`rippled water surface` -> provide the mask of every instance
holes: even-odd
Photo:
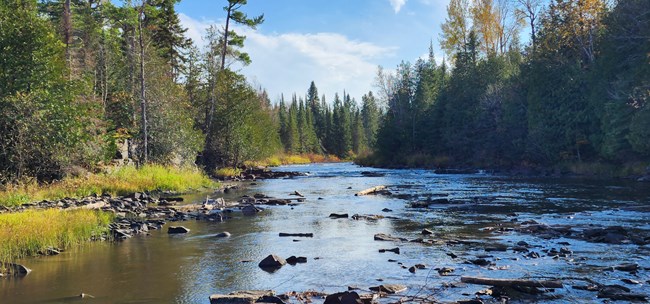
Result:
[[[649,246],[596,244],[573,239],[544,239],[512,232],[497,234],[485,232],[485,228],[508,222],[532,220],[547,224],[564,224],[578,227],[619,225],[650,230],[650,213],[627,210],[631,206],[647,206],[650,202],[650,185],[623,181],[593,181],[574,179],[522,179],[481,174],[471,175],[439,175],[423,170],[384,170],[361,168],[351,164],[316,164],[276,169],[307,172],[310,176],[246,183],[231,198],[247,194],[263,193],[273,197],[288,198],[290,193],[298,191],[308,199],[296,207],[284,206],[266,207],[262,213],[248,217],[236,212],[231,219],[221,223],[187,221],[179,224],[192,229],[188,235],[167,235],[165,229],[117,243],[98,243],[74,249],[57,256],[32,258],[21,261],[34,271],[22,279],[0,279],[0,303],[70,303],[83,301],[76,296],[82,292],[96,297],[82,300],[97,303],[208,303],[209,294],[249,289],[273,289],[278,292],[299,291],[310,289],[328,292],[343,291],[351,284],[367,287],[385,282],[409,285],[408,295],[433,293],[440,300],[467,299],[483,287],[470,285],[459,288],[444,288],[443,283],[458,282],[461,274],[511,278],[588,276],[603,283],[620,283],[620,278],[631,278],[645,283],[629,287],[638,292],[650,293],[648,270],[641,270],[637,275],[597,270],[599,266],[610,266],[629,261],[649,268]],[[568,242],[575,255],[569,259],[529,259],[514,251],[485,253],[484,247],[498,243],[510,246],[522,240],[542,249],[563,247],[558,242]],[[427,209],[408,208],[408,201],[392,196],[354,196],[355,192],[377,185],[390,185],[396,194],[407,194],[410,200],[444,197],[467,202],[458,204],[433,206]],[[471,240],[477,242],[461,245],[378,242],[373,240],[374,233],[385,233],[410,239],[418,238],[423,227],[436,232],[434,238]],[[272,274],[257,268],[258,262],[272,252],[283,257],[306,256],[309,263],[283,267]],[[595,294],[568,289],[535,301],[559,303],[600,303]],[[328,218],[329,213],[376,214],[388,217],[376,221]],[[489,254],[497,267],[488,268],[462,263],[465,259]],[[387,259],[394,259],[410,267],[418,262],[428,267],[413,274]],[[314,238],[280,238],[279,232],[314,233]],[[433,268],[446,266],[457,268],[452,276],[439,276]],[[400,246],[401,254],[379,253],[378,249]],[[364,177],[360,172],[369,170],[384,173],[383,177]],[[229,231],[233,237],[222,239],[213,237],[221,231]],[[197,200],[205,199],[205,193],[187,197]],[[460,257],[453,259],[446,254],[452,252]]]

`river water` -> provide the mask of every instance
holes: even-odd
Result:
[[[167,235],[166,229],[115,243],[96,243],[72,249],[57,256],[31,258],[19,261],[34,270],[24,278],[0,279],[0,303],[208,303],[210,294],[252,289],[272,289],[279,293],[310,290],[329,292],[345,291],[350,284],[365,288],[385,283],[406,284],[409,288],[403,295],[433,294],[438,300],[449,301],[472,298],[475,292],[485,288],[477,285],[466,285],[455,289],[444,285],[460,281],[460,276],[481,276],[499,278],[588,277],[605,284],[621,284],[623,278],[634,279],[644,284],[626,286],[637,292],[649,294],[650,272],[643,268],[636,274],[617,271],[603,271],[597,267],[636,262],[642,267],[649,268],[650,246],[598,244],[575,239],[546,239],[514,232],[498,234],[487,232],[485,228],[509,222],[533,220],[547,224],[565,224],[579,227],[620,225],[650,231],[650,212],[626,211],[628,206],[650,206],[650,188],[648,184],[622,181],[600,181],[573,179],[523,179],[482,174],[464,175],[440,175],[424,170],[388,170],[361,168],[348,163],[280,167],[275,170],[308,172],[310,176],[245,183],[229,200],[245,194],[263,193],[273,197],[288,198],[290,193],[298,190],[307,200],[298,206],[270,206],[257,215],[247,216],[234,212],[232,218],[222,223],[190,221],[176,224],[192,229],[188,235]],[[441,197],[468,201],[464,204],[433,206],[426,209],[408,207],[408,201],[395,196],[354,196],[355,192],[377,185],[389,185],[400,194],[433,198]],[[570,258],[554,259],[543,254],[541,258],[530,259],[517,252],[486,252],[485,247],[499,243],[510,247],[523,240],[539,250],[564,247],[557,243],[568,242],[573,254]],[[602,303],[593,292],[575,290],[567,286],[562,290],[533,298],[535,302],[556,303]],[[435,231],[434,239],[474,241],[456,245],[382,242],[373,240],[373,234],[384,233],[411,239],[418,238],[423,227]],[[307,264],[287,265],[270,274],[257,267],[257,263],[271,253],[284,257],[306,256]],[[377,220],[330,219],[329,213],[374,214],[389,217]],[[482,267],[461,262],[483,255],[492,255],[493,267]],[[279,232],[314,233],[314,238],[278,237]],[[440,276],[433,268],[453,266],[456,270],[449,276]],[[390,258],[408,267],[420,263],[428,266],[412,274]],[[378,249],[400,247],[401,254],[379,253]],[[362,170],[386,174],[379,177],[364,177]],[[214,238],[221,231],[231,232],[231,238]],[[206,193],[185,197],[191,200],[204,200]],[[76,296],[83,292],[95,297],[82,299]],[[447,253],[453,253],[459,257],[453,260]]]

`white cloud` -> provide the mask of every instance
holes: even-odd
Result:
[[[352,40],[342,34],[334,33],[318,33],[308,34],[298,33],[266,34],[248,29],[237,29],[247,37],[244,50],[250,54],[252,61],[250,66],[242,68],[241,72],[254,82],[258,83],[268,90],[271,98],[275,100],[282,92],[287,99],[294,93],[304,97],[311,81],[315,81],[321,95],[325,94],[331,102],[335,92],[340,93],[344,90],[359,101],[362,95],[372,89],[377,66],[381,59],[395,55],[396,48],[379,46],[368,42]],[[179,14],[183,26],[188,28],[187,35],[200,46],[206,45],[202,39],[206,28],[214,22],[195,20],[183,14]]]
[[[399,12],[404,5],[405,5],[407,0],[389,0],[391,5],[393,8],[395,12],[395,13],[399,13]]]

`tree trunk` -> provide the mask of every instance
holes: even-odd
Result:
[[[225,67],[225,59],[227,50],[228,40],[229,23],[231,15],[232,10],[234,6],[234,4],[229,4],[227,12],[227,16],[224,34],[224,41],[222,49],[220,70],[223,70]]]
[[[64,40],[65,46],[65,54],[66,60],[68,64],[68,75],[69,79],[71,78],[72,62],[71,54],[72,32],[71,7],[70,0],[65,0],[64,4],[63,19]]]
[[[144,64],[145,57],[143,36],[142,19],[146,3],[146,0],[143,1],[138,20],[139,34],[140,58],[140,105],[141,109],[142,129],[143,151],[143,163],[148,163],[148,149],[147,114],[146,91],[145,77]]]

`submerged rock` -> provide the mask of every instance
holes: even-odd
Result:
[[[218,233],[218,234],[214,236],[220,238],[226,238],[231,236],[231,234],[229,232],[225,231],[224,232]]]
[[[374,240],[381,241],[392,241],[396,242],[407,241],[407,239],[403,238],[396,237],[386,234],[382,233],[379,233],[374,235]]]
[[[183,234],[191,232],[189,231],[191,230],[183,226],[170,226],[168,229],[168,234]]]
[[[21,264],[11,263],[0,263],[1,269],[0,268],[0,273],[9,274],[19,276],[23,276],[29,274],[32,270]]]
[[[388,252],[392,252],[398,254],[400,254],[400,248],[396,247],[395,248],[389,249],[379,249],[380,254],[381,253]]]
[[[241,209],[243,214],[246,215],[253,215],[262,211],[263,210],[259,208],[251,204],[252,205],[247,205],[245,206]]]
[[[393,294],[405,291],[408,289],[405,285],[397,284],[382,284],[382,285],[368,288],[371,289],[369,290],[380,292],[384,292],[389,294]]]

